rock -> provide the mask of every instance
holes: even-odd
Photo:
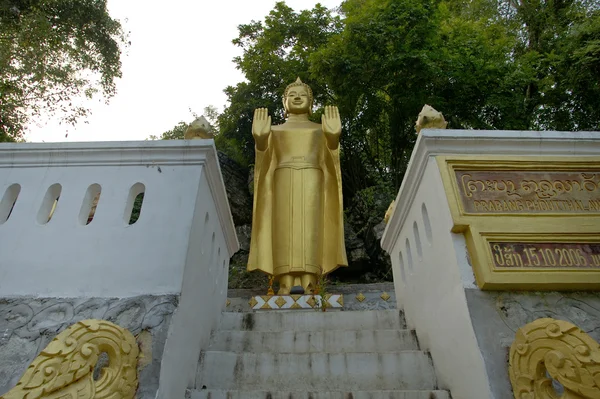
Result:
[[[235,227],[237,237],[240,245],[240,251],[249,252],[250,248],[251,232],[252,228],[250,224]]]
[[[348,251],[348,260],[350,263],[349,267],[353,265],[352,264],[369,260],[369,257],[364,247],[360,247],[362,248],[358,248]]]
[[[382,237],[386,227],[387,222],[386,224],[385,220],[382,220],[379,224],[375,225],[372,229],[372,232],[376,239],[376,240],[380,241]]]
[[[240,226],[252,223],[252,198],[248,190],[247,180],[248,176],[248,169],[239,164],[219,150],[218,155],[219,162],[225,185],[233,219],[235,225]]]
[[[248,190],[251,196],[255,195],[254,194],[254,165],[253,165],[249,167],[248,179],[247,180]]]
[[[359,238],[351,224],[346,221],[344,225],[345,244],[347,252],[351,251],[352,249],[363,248],[365,247],[364,241]]]

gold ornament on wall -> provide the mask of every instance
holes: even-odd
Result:
[[[138,385],[137,364],[139,350],[134,336],[128,331],[112,323],[102,320],[83,320],[71,326],[54,338],[32,363],[14,388],[3,396],[0,399],[125,399],[134,399]],[[108,364],[101,370],[99,378],[93,379],[94,369],[102,353],[106,353],[109,359]]]
[[[600,344],[576,326],[568,322],[549,318],[543,318],[528,324],[518,330],[514,341],[510,349],[509,366],[509,374],[513,389],[514,397],[518,399],[555,399],[562,398],[569,399],[600,398]],[[553,385],[553,380],[561,384],[564,388],[564,393],[557,393]]]

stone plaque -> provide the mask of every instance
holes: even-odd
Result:
[[[465,213],[494,214],[500,214],[504,213],[517,214],[535,213],[540,214],[600,214],[600,170],[594,171],[569,170],[565,171],[537,170],[454,170],[457,185],[463,209]]]
[[[529,268],[585,269],[600,269],[600,243],[570,243],[548,242],[530,242],[526,243],[510,242],[488,242],[494,267],[500,269]]]

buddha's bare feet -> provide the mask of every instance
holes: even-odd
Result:
[[[307,273],[302,275],[301,280],[302,287],[304,288],[304,293],[307,294],[312,293],[313,291],[316,287],[316,274]]]
[[[290,295],[290,291],[292,287],[293,281],[293,276],[291,275],[285,274],[287,275],[282,275],[279,279],[280,288],[279,289],[277,294],[280,295]]]

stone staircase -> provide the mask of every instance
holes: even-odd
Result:
[[[187,397],[194,399],[301,399],[342,399],[450,399],[448,391],[437,390],[436,377],[430,356],[419,349],[418,342],[413,332],[407,329],[402,313],[395,309],[368,311],[270,311],[251,313],[224,313],[220,328],[214,332],[210,346],[201,356],[197,371],[195,389],[188,391]]]

